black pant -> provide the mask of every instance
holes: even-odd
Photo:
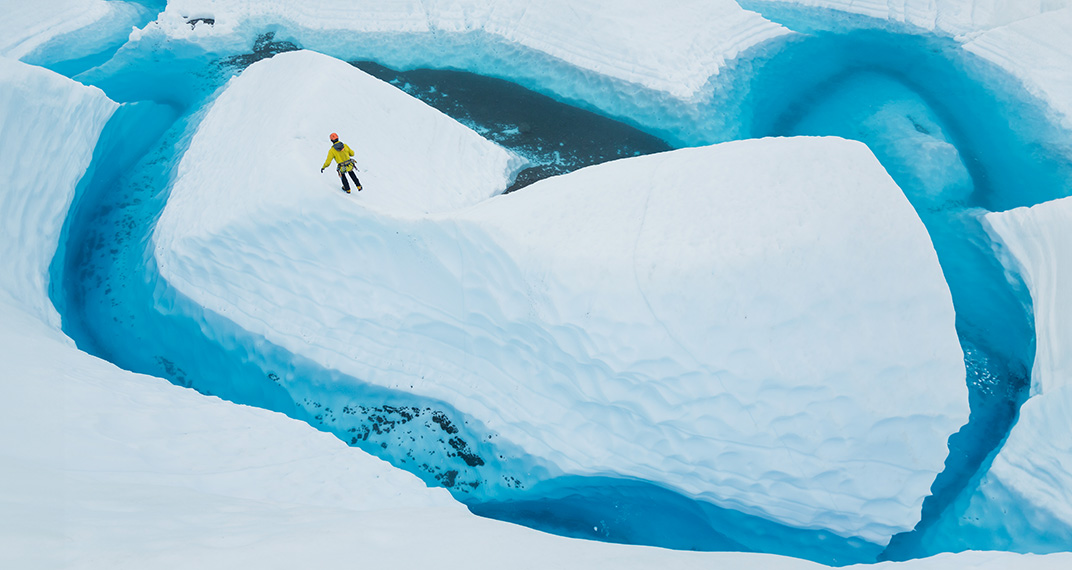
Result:
[[[342,181],[343,187],[346,191],[350,191],[350,187],[347,179],[344,172],[340,171],[338,173]],[[362,186],[353,169],[347,172],[352,179],[355,185],[360,188]]]

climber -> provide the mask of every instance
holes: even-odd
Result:
[[[325,161],[321,170],[322,173],[330,165],[333,158],[337,164],[337,171],[343,186],[342,188],[348,195],[351,191],[346,176],[347,172],[353,180],[357,191],[362,191],[362,186],[355,173],[356,164],[353,158],[354,152],[349,146],[340,141],[337,133],[331,133],[329,138],[332,143]]]

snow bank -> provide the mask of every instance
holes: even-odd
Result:
[[[1072,0],[823,0],[743,0],[742,5],[760,8],[766,5],[792,5],[813,8],[825,8],[913,26],[920,28],[954,36],[970,35],[1071,6]]]
[[[272,29],[281,38],[296,40],[303,47],[343,58],[368,57],[369,46],[381,44],[374,38],[388,38],[378,56],[388,62],[391,42],[409,58],[422,58],[419,63],[446,65],[456,42],[473,44],[465,35],[475,32],[482,33],[496,45],[486,57],[493,60],[520,46],[606,78],[613,78],[686,99],[694,96],[719,69],[744,50],[787,31],[728,0],[689,0],[669,3],[650,0],[632,0],[625,2],[563,0],[511,2],[488,0],[460,0],[424,2],[415,0],[366,0],[343,3],[325,0],[296,3],[279,0],[249,2],[234,0],[172,0],[156,22],[145,28],[142,33],[164,33],[170,38],[190,39],[213,49],[248,49],[256,36]],[[413,47],[433,40],[439,42],[429,54]],[[213,25],[186,23],[195,18],[213,18]],[[409,38],[399,42],[401,33],[423,37],[415,43]]]
[[[6,216],[0,227],[0,256],[4,261],[5,270],[0,277],[0,294],[49,323],[59,324],[59,317],[48,298],[48,268],[56,249],[65,214],[73,198],[75,185],[87,168],[100,133],[117,106],[97,88],[73,88],[74,83],[55,73],[0,57],[0,80],[4,86],[0,93],[0,140],[4,141],[4,152],[0,153],[0,211]]]
[[[1049,548],[1072,541],[1072,440],[1067,436],[1072,429],[1072,355],[1066,348],[1072,340],[1072,294],[1067,285],[1072,264],[1072,199],[1066,198],[1025,208],[986,215],[990,233],[1003,245],[1009,268],[1020,273],[1031,294],[1036,330],[1036,352],[1031,381],[1031,398],[1021,407],[1019,418],[982,482],[969,512],[983,511],[999,523],[1022,545],[1047,544]]]
[[[946,455],[946,438],[967,419],[964,371],[949,295],[926,231],[905,198],[863,145],[838,139],[761,140],[655,155],[593,167],[461,210],[444,210],[454,186],[504,184],[509,163],[454,122],[324,56],[299,51],[253,65],[223,92],[194,137],[154,236],[160,272],[178,291],[271,342],[368,382],[445,401],[525,450],[573,473],[615,473],[657,481],[698,497],[800,527],[819,528],[880,542],[917,521],[920,505]],[[346,197],[315,170],[328,143],[321,138],[339,117],[331,100],[311,97],[306,79],[328,75],[361,105],[409,127],[384,127],[367,116],[355,134],[339,129],[368,168],[365,192]],[[237,140],[245,156],[273,157],[255,169],[231,168],[227,156]],[[262,94],[249,105],[246,92]]]
[[[35,50],[58,38],[63,38],[66,60],[92,54],[111,38],[126,37],[147,10],[134,2],[99,0],[50,0],[44,7],[38,2],[28,2],[17,0],[5,0],[0,5],[0,55],[15,59],[20,59],[32,54]]]

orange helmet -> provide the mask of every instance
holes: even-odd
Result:
[[[329,136],[331,142],[335,142],[338,141],[339,138],[337,134],[335,133],[331,133]]]

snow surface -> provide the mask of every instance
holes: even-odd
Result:
[[[160,272],[179,292],[273,343],[365,381],[446,401],[514,444],[570,473],[614,473],[656,481],[689,494],[803,528],[820,528],[881,543],[918,521],[920,505],[946,455],[946,439],[968,419],[964,370],[950,297],[925,229],[903,195],[863,144],[837,139],[774,139],[671,152],[588,168],[467,209],[446,211],[505,187],[512,164],[501,152],[452,120],[344,64],[314,52],[291,52],[253,65],[221,93],[192,142],[154,236]],[[316,171],[333,129],[356,149],[366,191],[347,197]],[[320,77],[360,103],[342,117],[321,93]],[[273,157],[257,169],[234,168],[233,154]],[[454,184],[481,189],[458,200]]]
[[[732,0],[685,0],[666,3],[654,0],[610,1],[549,0],[509,2],[490,0],[364,0],[351,2],[266,0],[257,2],[237,0],[171,0],[158,20],[133,37],[162,32],[170,38],[182,38],[200,43],[210,49],[242,49],[251,46],[254,38],[266,29],[276,30],[277,37],[295,40],[300,46],[346,59],[367,56],[367,43],[377,43],[363,34],[387,37],[410,33],[418,37],[453,36],[481,32],[497,42],[499,52],[521,46],[596,74],[596,81],[614,78],[686,99],[695,96],[713,75],[744,50],[788,31],[741,7]],[[449,39],[428,55],[427,65],[450,57]],[[214,17],[215,25],[188,25],[190,18]],[[643,22],[643,31],[636,30],[636,22]],[[420,54],[408,43],[407,51]]]
[[[113,37],[127,37],[146,9],[133,2],[102,0],[49,0],[43,7],[41,2],[20,0],[0,0],[0,55],[15,59],[22,59],[53,40],[63,38],[65,55],[68,60],[93,53],[96,46],[106,43]]]

